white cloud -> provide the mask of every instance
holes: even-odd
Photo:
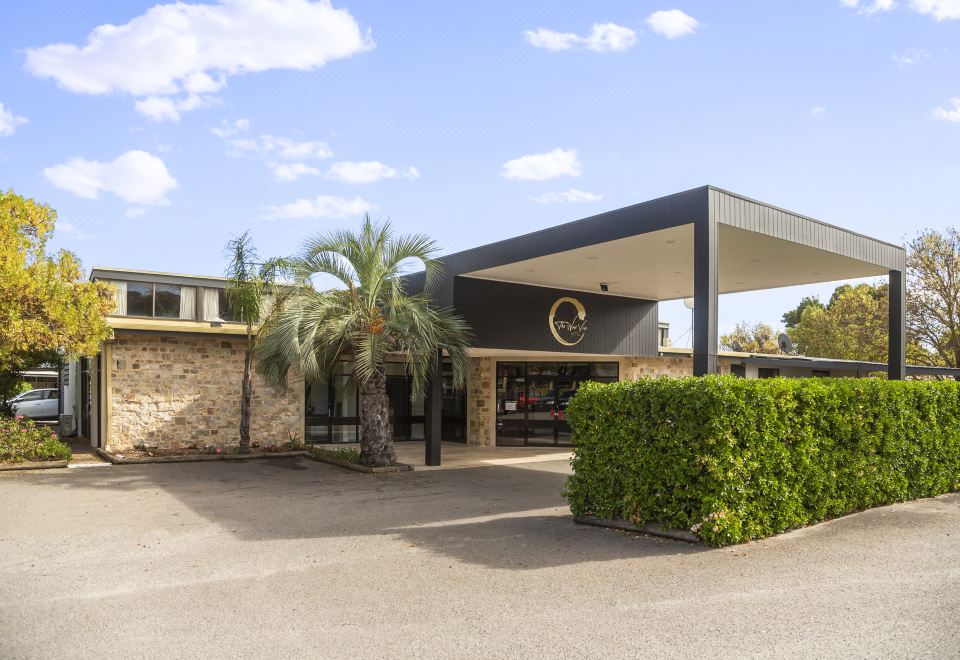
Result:
[[[594,202],[602,200],[603,194],[596,194],[579,190],[571,187],[569,190],[562,192],[551,192],[531,198],[535,201],[542,204],[561,203]]]
[[[226,139],[243,132],[246,132],[250,127],[250,123],[249,119],[243,118],[239,118],[231,122],[225,119],[221,119],[220,125],[210,130],[216,136],[222,139]]]
[[[933,113],[933,117],[938,120],[960,123],[960,98],[952,98],[947,103],[947,107],[940,107],[935,109]]]
[[[669,39],[673,39],[692,34],[700,24],[698,20],[678,9],[657,11],[647,17],[647,25],[656,33]]]
[[[57,220],[55,226],[55,230],[67,235],[76,240],[85,240],[89,238],[93,238],[93,236],[85,232],[70,222],[61,220]]]
[[[363,161],[359,162],[341,161],[331,165],[327,173],[328,178],[352,184],[367,184],[383,179],[401,178],[414,179],[419,178],[420,174],[416,167],[411,167],[401,170],[376,161]]]
[[[505,178],[518,180],[541,181],[561,176],[571,176],[576,177],[580,175],[582,166],[577,157],[576,150],[556,148],[546,153],[527,155],[508,161],[503,164],[501,172]]]
[[[523,33],[528,43],[537,47],[553,51],[557,51],[571,49],[580,43],[581,37],[574,33],[565,33],[557,32],[544,28],[538,28],[535,30],[528,30]]]
[[[902,69],[913,65],[925,60],[930,59],[931,55],[927,50],[915,48],[907,48],[903,52],[894,54],[891,56],[894,62],[898,64]]]
[[[326,159],[334,155],[330,147],[325,142],[311,141],[298,141],[288,138],[269,135],[262,135],[257,138],[238,137],[227,139],[226,144],[236,152],[248,152],[267,157],[273,157],[287,160],[310,159]]]
[[[9,110],[5,108],[2,102],[0,102],[0,136],[6,136],[10,135],[15,131],[17,126],[23,124],[27,123],[27,119],[23,117],[15,115]]]
[[[360,215],[377,207],[358,196],[351,199],[325,195],[320,195],[312,199],[303,198],[283,205],[269,207],[263,215],[268,219],[310,219],[341,218]]]
[[[593,24],[590,34],[583,36],[573,33],[556,32],[545,28],[524,31],[524,36],[531,45],[553,51],[567,50],[577,47],[582,47],[596,52],[611,51],[624,51],[635,45],[637,38],[636,32],[629,28],[612,23]]]
[[[921,14],[933,16],[938,22],[953,19],[960,19],[960,0],[911,0],[910,5],[911,8]]]
[[[896,0],[875,0],[860,3],[860,0],[841,0],[841,4],[847,8],[856,9],[859,14],[868,15],[872,15],[877,13],[890,11],[896,7]]]
[[[301,176],[308,175],[319,175],[323,172],[316,167],[310,166],[300,162],[288,163],[279,163],[273,162],[268,164],[272,171],[276,179],[283,181],[297,181]]]
[[[161,159],[145,151],[131,150],[108,162],[104,162],[75,158],[61,164],[45,168],[43,172],[46,178],[57,187],[84,198],[97,199],[104,192],[112,193],[126,201],[137,204],[167,204],[166,194],[179,186]]]
[[[811,109],[809,114],[814,116],[823,114],[827,112],[827,108],[824,106],[816,106]]]
[[[181,113],[211,104],[212,95],[224,88],[229,76],[279,69],[308,71],[373,48],[375,44],[369,34],[364,34],[348,10],[332,8],[329,0],[222,0],[215,4],[190,4],[183,2],[155,6],[121,26],[103,24],[90,31],[84,44],[58,43],[27,50],[26,69],[35,76],[52,79],[71,92],[98,95],[121,92],[137,98],[137,110],[154,120],[177,120]]]
[[[142,217],[146,212],[146,208],[142,207],[130,207],[124,212],[125,217],[130,218],[135,218]]]

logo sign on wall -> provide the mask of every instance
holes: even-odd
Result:
[[[585,308],[581,302],[575,298],[569,297],[561,297],[554,302],[549,313],[549,328],[556,341],[565,346],[576,346],[584,337],[588,328]]]

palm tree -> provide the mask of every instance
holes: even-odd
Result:
[[[309,383],[325,379],[338,359],[350,357],[354,362],[353,376],[360,389],[361,463],[370,466],[392,465],[397,462],[389,427],[389,409],[386,387],[385,361],[388,355],[402,355],[414,397],[419,396],[439,366],[438,357],[445,350],[452,362],[454,387],[464,387],[469,363],[467,348],[472,336],[464,320],[453,312],[435,305],[430,296],[442,279],[442,264],[434,258],[439,247],[424,235],[396,236],[388,222],[373,223],[367,214],[360,232],[336,231],[315,236],[306,241],[301,255],[290,260],[291,269],[300,286],[285,298],[257,347],[257,369],[267,382],[282,389],[291,368],[297,369]],[[404,288],[403,268],[411,259],[422,263],[425,272],[423,292],[410,295]],[[338,288],[317,291],[311,284],[317,275],[333,276],[338,282]]]
[[[244,356],[244,367],[241,391],[240,453],[248,453],[250,448],[250,425],[252,390],[253,360],[258,335],[266,325],[262,321],[267,312],[268,301],[276,300],[277,282],[286,267],[286,259],[261,260],[247,231],[242,234],[228,241],[225,251],[230,260],[226,273],[229,281],[225,291],[231,319],[243,323],[246,330],[246,342]]]

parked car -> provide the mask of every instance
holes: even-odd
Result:
[[[59,389],[34,389],[23,393],[11,399],[10,403],[15,415],[37,420],[58,420],[59,408]]]

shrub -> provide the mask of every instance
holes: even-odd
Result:
[[[724,545],[747,541],[870,507],[960,490],[960,383],[893,381],[873,379],[745,379],[728,376],[710,376],[701,378],[647,379],[609,384],[587,383],[570,402],[567,417],[576,437],[573,471],[565,493],[574,514],[646,522],[695,531],[707,544]]]
[[[59,440],[55,432],[49,427],[36,424],[33,420],[26,419],[19,417],[0,417],[0,462],[10,462],[17,463],[26,461],[69,460],[72,455],[70,447]]]
[[[333,449],[315,446],[310,446],[309,451],[312,457],[320,459],[325,459],[360,464],[360,452],[354,449],[347,448]]]

